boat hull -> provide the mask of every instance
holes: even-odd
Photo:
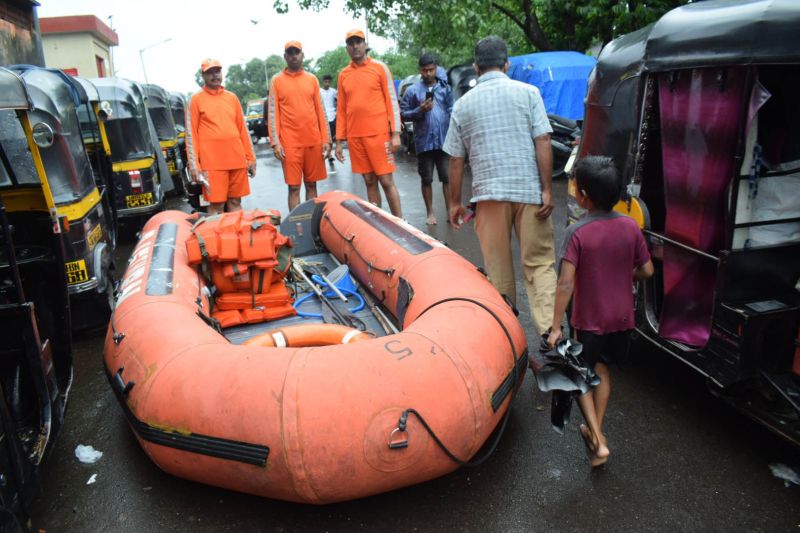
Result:
[[[104,358],[108,376],[142,448],[160,468],[179,477],[275,499],[315,503],[350,500],[422,482],[451,472],[458,467],[437,445],[415,416],[409,416],[406,431],[394,432],[404,411],[414,408],[455,456],[467,460],[479,450],[503,417],[524,374],[526,347],[524,332],[509,306],[475,267],[437,241],[348,194],[331,191],[317,200],[322,213],[317,231],[324,246],[399,319],[402,331],[351,344],[304,348],[280,348],[234,345],[197,315],[209,311],[198,270],[187,263],[185,244],[193,221],[185,213],[165,212],[148,221],[129,264],[106,340]],[[389,447],[391,439],[408,442],[406,448]]]

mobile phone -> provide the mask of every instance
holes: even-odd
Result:
[[[428,90],[426,93],[426,100],[432,100],[433,98],[433,92],[432,90]]]

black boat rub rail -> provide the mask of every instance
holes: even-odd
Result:
[[[106,376],[111,384],[126,417],[132,429],[141,439],[156,444],[172,448],[223,459],[235,461],[266,468],[270,448],[267,446],[237,441],[194,433],[183,433],[165,429],[151,425],[137,418],[130,409],[125,398],[113,384],[115,378],[106,370]]]

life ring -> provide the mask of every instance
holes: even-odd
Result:
[[[325,346],[339,344],[346,344],[371,339],[371,335],[354,328],[336,324],[304,324],[273,330],[249,339],[242,344],[249,346],[272,347],[308,347]]]

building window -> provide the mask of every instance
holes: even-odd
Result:
[[[105,69],[105,59],[99,56],[96,56],[96,60],[97,72],[98,77],[104,77],[106,76]]]

